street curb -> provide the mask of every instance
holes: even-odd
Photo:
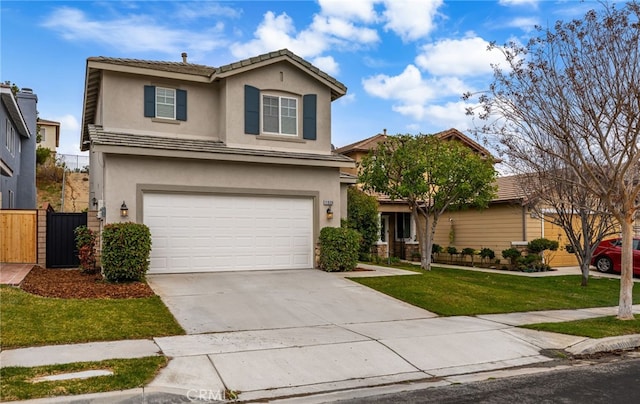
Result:
[[[588,339],[567,348],[566,351],[574,355],[588,355],[603,352],[607,352],[619,350],[628,350],[640,347],[640,334],[628,335],[602,338],[598,339]]]

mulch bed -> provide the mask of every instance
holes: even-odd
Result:
[[[130,298],[138,298],[154,296],[155,294],[146,282],[114,283],[110,283],[104,280],[101,274],[85,274],[76,269],[46,269],[35,265],[20,285],[21,289],[29,293],[46,297],[65,298],[111,298],[115,299]]]

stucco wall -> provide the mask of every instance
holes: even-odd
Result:
[[[226,123],[224,130],[226,134],[226,143],[233,147],[249,147],[276,150],[292,149],[292,150],[327,154],[331,154],[331,100],[330,89],[323,84],[291,64],[284,62],[275,64],[229,77],[224,81],[225,97]],[[253,86],[260,89],[261,93],[291,97],[298,99],[298,136],[271,136],[267,139],[260,135],[248,135],[244,133],[244,84]],[[317,94],[317,140],[302,140],[302,97],[306,94]],[[273,140],[274,137],[282,141]]]
[[[145,189],[171,189],[187,192],[228,192],[232,189],[241,190],[249,194],[296,195],[310,196],[315,195],[315,232],[317,237],[320,228],[327,226],[339,227],[342,208],[338,168],[320,168],[194,160],[186,159],[171,159],[103,154],[104,166],[104,183],[106,214],[106,223],[123,221],[118,212],[121,204],[125,201],[129,209],[129,221],[142,222],[142,195]],[[323,205],[323,200],[332,200],[335,214],[332,220],[326,219],[326,209]]]
[[[216,96],[218,83],[204,84],[141,76],[105,71],[103,75],[101,95],[103,108],[100,116],[105,131],[110,131],[174,137],[208,138],[214,140],[218,138],[217,130],[219,111],[218,97]],[[150,85],[187,90],[187,121],[163,120],[144,116],[144,85]]]

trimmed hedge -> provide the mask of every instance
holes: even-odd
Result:
[[[115,223],[106,225],[103,230],[102,235],[103,248],[102,249],[102,259],[103,273],[106,280],[113,282],[117,282],[140,281],[144,279],[149,267],[149,261],[151,246],[151,236],[149,228],[143,224],[128,222],[130,223]]]
[[[326,227],[321,229],[319,241],[320,241],[320,251],[319,264],[321,269],[328,272],[343,271],[351,271],[356,268],[358,260],[361,237],[360,233],[352,229],[342,227],[338,228],[330,227]]]
[[[92,274],[96,273],[97,270],[96,265],[96,234],[85,225],[75,227],[74,231],[76,244],[78,251],[78,256],[80,263],[81,272]]]

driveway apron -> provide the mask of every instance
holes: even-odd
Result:
[[[239,390],[243,400],[270,398],[400,382],[529,364],[549,360],[539,354],[540,347],[510,332],[511,326],[490,320],[468,317],[439,318],[434,314],[390,297],[337,275],[316,270],[287,270],[158,275],[149,275],[148,281],[189,335],[154,339],[162,351],[174,359],[149,386],[186,392],[195,390]]]

